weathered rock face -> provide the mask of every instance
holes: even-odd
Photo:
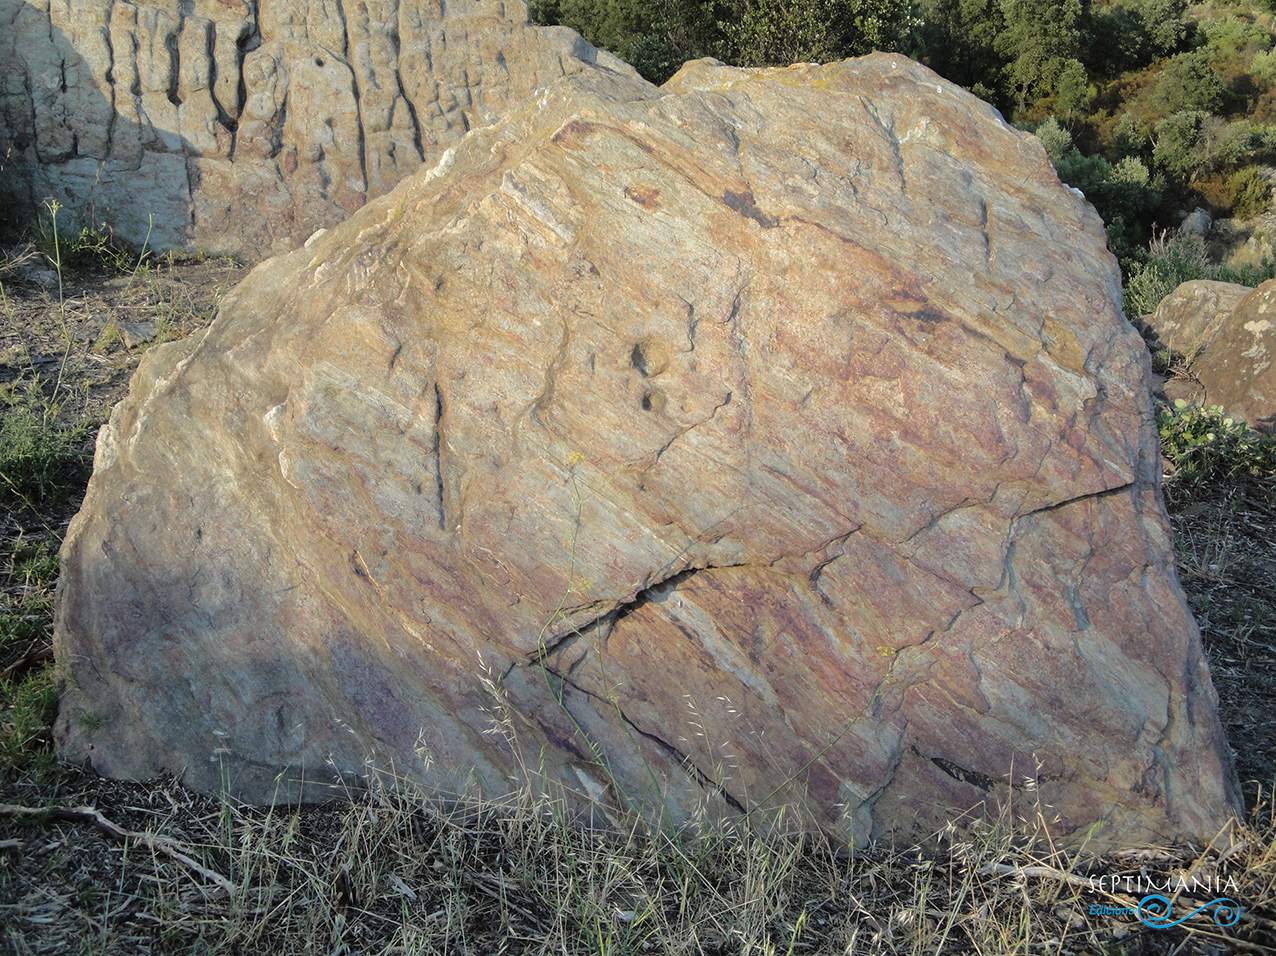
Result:
[[[1220,282],[1194,281],[1181,284],[1147,320],[1163,344],[1186,357],[1190,375],[1171,378],[1164,387],[1167,397],[1220,406],[1260,430],[1273,433],[1276,426],[1276,281],[1270,281],[1257,288]]]
[[[203,336],[151,351],[99,441],[94,478],[64,546],[55,653],[68,669],[57,730],[62,754],[111,775],[145,777],[167,767],[200,789],[229,788],[251,801],[325,795],[324,782],[385,767],[445,790],[503,793],[530,783],[682,820],[703,806],[723,813],[798,801],[849,839],[927,834],[953,813],[980,804],[1049,805],[1064,832],[1099,824],[1089,844],[1211,835],[1237,807],[1233,774],[1197,632],[1175,580],[1141,340],[1119,313],[1119,277],[1093,210],[1059,183],[1035,139],[1008,128],[988,106],[904,58],[880,55],[836,65],[753,72],[694,62],[660,90],[600,69],[563,79],[511,120],[473,133],[440,162],[297,251],[256,268]]]
[[[1231,283],[1207,280],[1193,280],[1181,284],[1161,302],[1155,313],[1147,317],[1147,322],[1155,332],[1161,345],[1192,359],[1196,358],[1224,326],[1238,304],[1252,291],[1252,287]]]
[[[258,259],[299,246],[316,228],[332,226],[458,141],[470,127],[491,123],[533,91],[594,61],[634,76],[633,69],[564,28],[531,28],[522,0],[377,0],[356,4],[273,0],[196,0],[188,4],[102,0],[0,0],[0,162],[6,211],[32,216],[46,196],[58,200],[72,214],[109,224],[126,240],[160,249],[202,246]]]

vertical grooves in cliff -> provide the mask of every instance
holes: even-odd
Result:
[[[369,186],[367,172],[367,158],[366,137],[362,114],[362,103],[359,77],[356,65],[349,56],[350,40],[350,30],[349,23],[344,7],[344,0],[336,0],[336,7],[342,27],[342,43],[341,58],[350,72],[354,104],[357,141],[357,156],[360,172],[361,191],[365,201],[369,193]],[[346,186],[348,182],[348,177],[339,185]],[[360,6],[366,17],[366,6]]]
[[[390,34],[390,38],[394,52],[394,78],[397,91],[405,105],[411,125],[417,163],[423,162],[425,158],[422,131],[417,109],[403,81],[401,66],[401,39],[400,26],[401,0],[394,0],[394,12],[395,22]]]
[[[445,495],[442,464],[441,459],[442,450],[443,400],[441,390],[437,382],[434,385],[434,432],[432,452],[432,458],[434,465],[439,529],[447,532],[447,517],[445,503]]]
[[[116,127],[119,117],[116,108],[116,92],[114,79],[115,61],[115,52],[111,32],[111,27],[114,11],[114,2],[106,6],[106,18],[102,31],[102,36],[105,44],[108,57],[108,62],[104,78],[107,88],[106,92],[109,98],[110,114],[106,131],[104,153],[103,159],[109,157],[112,152]]]

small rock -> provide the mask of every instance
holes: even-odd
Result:
[[[1179,230],[1182,235],[1196,235],[1204,238],[1209,234],[1213,221],[1211,216],[1203,209],[1198,207],[1184,219]]]
[[[75,339],[82,342],[96,342],[102,333],[107,323],[106,317],[95,315],[78,324],[73,334]]]
[[[131,349],[154,339],[158,333],[157,324],[151,320],[150,321],[136,322],[119,323],[118,327],[124,340],[126,348]]]

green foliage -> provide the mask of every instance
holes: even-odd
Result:
[[[1135,0],[1131,4],[1142,30],[1142,55],[1147,58],[1142,62],[1150,62],[1154,59],[1172,53],[1183,41],[1187,32],[1186,16],[1187,0]]]
[[[1183,282],[1200,279],[1212,278],[1203,240],[1199,236],[1176,234],[1171,238],[1167,233],[1163,233],[1150,244],[1147,261],[1134,267],[1125,284],[1124,295],[1126,316],[1142,316],[1154,312],[1162,300]]]
[[[1090,85],[1084,65],[1079,60],[1069,59],[1065,64],[1059,75],[1055,85],[1055,100],[1057,109],[1064,113],[1065,117],[1070,119],[1074,113],[1088,108],[1097,95],[1096,89]]]
[[[1113,128],[1111,140],[1111,153],[1118,157],[1132,157],[1142,155],[1149,137],[1131,113],[1125,112],[1121,116]]]
[[[783,3],[776,0],[742,0],[728,6],[731,15],[718,23],[727,40],[724,59],[740,66],[785,65],[796,62],[824,62],[895,47],[902,29],[907,27],[905,0],[811,0],[805,3]]]
[[[94,268],[110,273],[122,273],[130,271],[138,261],[138,257],[115,240],[112,231],[105,225],[82,225],[78,229],[59,226],[57,219],[57,209],[55,204],[51,208],[52,215],[48,221],[41,218],[36,227],[33,242],[51,265],[58,269],[77,268]]]
[[[1127,156],[1114,165],[1100,155],[1084,156],[1072,144],[1071,135],[1051,116],[1035,130],[1063,182],[1080,190],[1095,207],[1106,224],[1110,250],[1120,258],[1126,258],[1140,238],[1140,225],[1160,203],[1164,184],[1159,177],[1154,177],[1142,161],[1135,157]]]
[[[56,760],[48,741],[48,732],[56,717],[58,699],[56,682],[50,670],[46,668],[23,680],[0,683],[0,700],[4,700],[4,721],[0,725],[0,768],[8,770],[34,770],[46,772],[53,769]]]
[[[47,646],[53,623],[53,588],[58,576],[57,541],[53,536],[26,537],[21,532],[15,537],[6,537],[0,555],[0,581],[13,588],[6,588],[8,601],[0,605],[0,666],[7,668],[42,645]],[[50,668],[33,663],[29,669],[19,668],[0,683],[0,779],[5,771],[47,770],[55,763],[47,732],[56,714],[56,686]]]
[[[1153,313],[1161,301],[1183,282],[1206,279],[1236,283],[1255,287],[1276,276],[1276,264],[1268,260],[1236,269],[1210,263],[1203,240],[1199,235],[1163,232],[1149,244],[1145,262],[1124,262],[1129,272],[1124,291],[1126,316],[1134,317]]]
[[[83,488],[91,469],[91,455],[85,447],[88,431],[87,422],[81,420],[69,425],[59,419],[59,407],[51,402],[34,381],[16,383],[3,398],[5,406],[0,422],[0,504],[10,508],[35,508],[66,499]]]
[[[1232,122],[1221,128],[1214,144],[1213,160],[1221,166],[1234,166],[1245,162],[1265,148],[1266,129],[1243,119]]]
[[[1251,218],[1265,212],[1270,205],[1272,197],[1272,187],[1258,168],[1251,166],[1236,172],[1228,179],[1227,184],[1232,196],[1232,214],[1242,218]]]
[[[1186,27],[1183,0],[1149,0],[1143,3],[1124,3],[1088,9],[1082,20],[1083,53],[1090,73],[1113,78],[1122,71],[1139,69],[1175,51],[1185,39]]]
[[[1271,81],[1276,80],[1276,51],[1263,51],[1255,54],[1251,60],[1249,70],[1251,74],[1264,80]]]
[[[1055,117],[1049,117],[1036,128],[1035,134],[1042,143],[1049,158],[1056,166],[1067,155],[1074,150],[1072,136],[1058,121]]]
[[[1211,167],[1217,160],[1216,149],[1224,126],[1223,121],[1203,110],[1187,110],[1175,114],[1156,124],[1153,156],[1157,165],[1171,174],[1189,182]]]
[[[1198,27],[1198,37],[1204,40],[1207,45],[1225,53],[1233,53],[1257,50],[1266,51],[1272,47],[1272,36],[1265,30],[1257,25],[1250,19],[1234,15],[1204,20]]]
[[[1227,102],[1229,94],[1213,64],[1208,50],[1202,49],[1175,56],[1159,77],[1152,99],[1154,105],[1164,113],[1170,114],[1188,111],[1202,111],[1208,113],[1217,113],[1222,111]]]
[[[1229,123],[1200,109],[1179,112],[1156,124],[1153,156],[1156,163],[1168,173],[1190,183],[1211,170],[1235,168],[1249,163],[1260,155],[1271,151],[1276,142],[1276,130],[1241,119]]]
[[[685,59],[666,34],[643,34],[631,41],[622,54],[622,58],[632,65],[643,77],[658,85],[662,84],[674,74],[682,65]]]
[[[1158,408],[1157,419],[1163,456],[1174,466],[1175,481],[1186,484],[1276,476],[1276,440],[1250,430],[1243,421],[1232,418],[1218,405],[1206,409],[1178,398],[1172,408]]]
[[[996,35],[994,47],[1006,60],[1005,72],[1016,93],[1019,113],[1025,111],[1028,91],[1034,88],[1050,91],[1069,62],[1080,54],[1080,18],[1082,10],[1080,0],[998,0],[1003,20],[1003,27]]]
[[[619,53],[628,43],[630,38],[644,32],[648,25],[649,5],[638,0],[535,0],[531,9],[532,19],[537,22],[554,22],[571,27],[596,46]]]

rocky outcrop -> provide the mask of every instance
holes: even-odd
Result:
[[[1269,281],[1256,289],[1236,284],[1198,280],[1181,284],[1147,320],[1161,345],[1181,355],[1184,367],[1164,384],[1166,398],[1222,407],[1256,429],[1270,433],[1276,430],[1276,325],[1276,281]]]
[[[630,67],[564,28],[531,28],[522,0],[370,0],[366,3],[214,0],[186,3],[95,0],[0,0],[0,163],[6,212],[31,217],[48,196],[66,208],[63,224],[74,218],[111,226],[121,238],[156,249],[204,248],[255,260],[299,246],[316,228],[332,226],[453,145],[471,128],[491,123],[554,79],[596,62],[635,77]]]
[[[57,734],[61,753],[110,775],[146,777],[167,767],[191,785],[256,800],[326,796],[326,785],[386,769],[448,792],[554,792],[667,820],[799,804],[850,841],[924,836],[967,807],[1040,807],[1088,845],[1212,836],[1237,808],[1237,792],[1198,635],[1175,578],[1142,341],[1120,313],[1120,277],[1092,208],[1059,183],[1035,138],[1012,129],[987,105],[902,57],[878,55],[842,64],[753,71],[693,62],[661,89],[597,68],[568,77],[300,250],[257,267],[202,336],[153,349],[100,437],[92,485],[63,547],[55,651],[66,670]]]

